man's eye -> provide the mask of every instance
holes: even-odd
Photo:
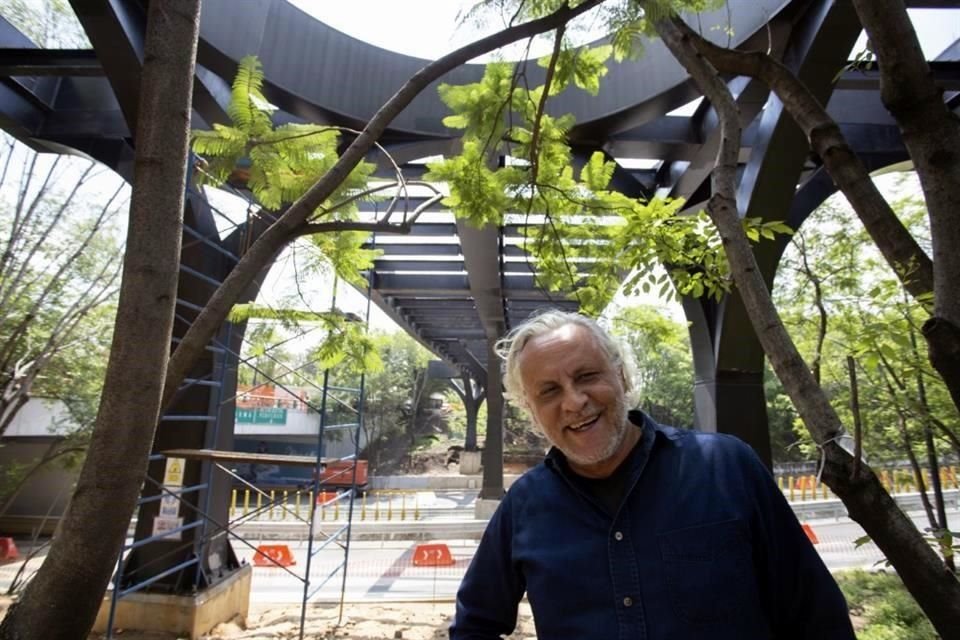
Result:
[[[598,372],[587,372],[581,373],[578,377],[579,380],[584,381],[588,381],[594,378],[598,375]]]
[[[557,387],[547,387],[540,390],[539,397],[547,397],[551,395],[556,391]]]

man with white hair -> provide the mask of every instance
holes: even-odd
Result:
[[[493,516],[458,592],[451,640],[491,640],[514,631],[519,600],[527,593],[539,640],[563,639],[726,640],[794,639],[845,640],[854,638],[844,598],[762,463],[748,446],[732,436],[666,428],[638,411],[630,411],[635,390],[631,357],[595,322],[578,314],[550,311],[529,319],[501,342],[499,351],[505,360],[504,383],[509,399],[523,407],[553,445],[544,462],[517,479]]]

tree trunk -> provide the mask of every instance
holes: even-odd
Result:
[[[902,138],[919,177],[930,222],[934,269],[934,322],[939,321],[950,326],[951,330],[939,332],[935,341],[928,341],[931,363],[943,377],[956,406],[960,410],[960,331],[960,295],[957,284],[960,280],[960,194],[960,122],[943,101],[942,89],[936,85],[905,7],[903,0],[853,0],[853,5],[869,37],[880,71],[882,101],[900,126]]]
[[[89,449],[70,506],[62,522],[65,535],[57,536],[42,567],[0,625],[2,640],[73,640],[86,637],[94,621],[123,543],[145,474],[159,412],[161,392],[168,355],[176,295],[194,69],[199,23],[199,0],[166,0],[149,4],[136,143],[135,169],[122,285],[112,345],[100,408]]]
[[[713,193],[708,206],[708,213],[718,230],[730,264],[731,271],[761,345],[814,440],[824,453],[823,478],[844,503],[851,517],[861,525],[897,570],[909,590],[943,638],[955,638],[960,625],[960,584],[924,539],[911,520],[903,514],[868,465],[861,464],[857,474],[853,473],[853,459],[835,440],[842,432],[842,425],[821,387],[815,381],[780,320],[740,221],[736,205],[736,171],[741,135],[736,104],[715,68],[708,63],[695,43],[696,35],[677,18],[658,21],[655,25],[668,48],[689,73],[717,111],[721,128],[721,142],[713,178]]]
[[[922,333],[927,342],[929,359],[932,365],[942,377],[950,393],[955,406],[960,407],[960,325],[955,324],[942,317],[934,317],[927,320],[922,327]]]
[[[917,38],[903,0],[853,0],[854,7],[869,38],[879,66],[881,99],[900,126],[902,138],[919,176],[929,217],[935,269],[934,290],[935,315],[960,327],[960,296],[957,291],[960,274],[960,227],[957,223],[960,219],[960,122],[943,101],[942,89],[936,85]]]

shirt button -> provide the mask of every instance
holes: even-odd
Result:
[[[614,533],[614,537],[616,541],[622,541],[623,537],[623,536],[622,532],[618,531]]]
[[[631,607],[633,603],[633,602],[632,598],[628,597],[623,598],[623,603],[625,607]]]

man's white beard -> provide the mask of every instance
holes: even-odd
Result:
[[[610,458],[618,451],[624,440],[629,426],[627,418],[628,410],[625,396],[614,406],[613,415],[608,416],[615,429],[614,433],[607,446],[599,450],[592,455],[584,456],[568,451],[551,440],[538,422],[537,426],[551,444],[558,447],[570,462],[581,466],[597,464]]]

